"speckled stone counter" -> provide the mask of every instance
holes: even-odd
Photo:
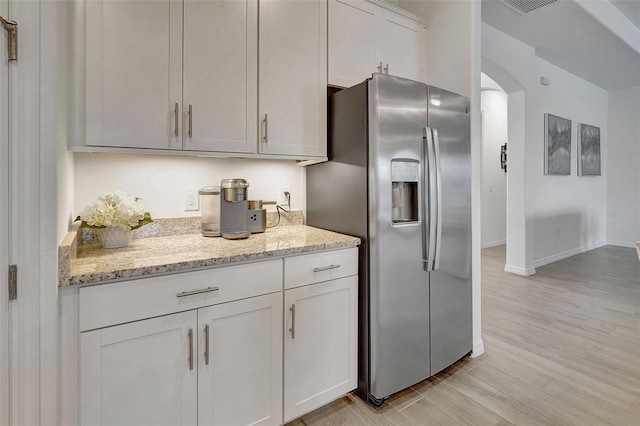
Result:
[[[95,283],[160,274],[168,272],[187,271],[191,269],[245,262],[323,250],[355,247],[360,244],[360,238],[353,237],[303,225],[291,225],[272,228],[261,234],[252,234],[250,238],[242,240],[227,240],[220,237],[210,238],[204,237],[199,234],[188,234],[134,239],[129,246],[119,249],[105,249],[99,244],[77,244],[67,250],[75,253],[64,252],[65,256],[59,255],[60,270],[59,285],[63,286]],[[66,249],[60,245],[61,254]]]

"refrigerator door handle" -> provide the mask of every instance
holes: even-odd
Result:
[[[438,133],[438,129],[432,129],[435,157],[436,189],[436,196],[437,200],[436,209],[436,234],[435,238],[436,242],[433,270],[438,270],[440,265],[441,252],[442,230],[442,178],[440,154],[440,147]]]
[[[435,162],[435,156],[432,143],[433,139],[433,135],[432,131],[428,126],[423,129],[423,144],[426,155],[423,170],[423,186],[424,190],[423,205],[423,262],[424,270],[428,272],[433,270],[435,252],[436,248],[436,222],[435,213],[436,189]],[[428,179],[428,197],[426,196],[427,190],[426,179]],[[428,218],[428,231],[426,224]]]

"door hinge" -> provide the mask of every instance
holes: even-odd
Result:
[[[9,296],[9,300],[17,300],[17,265],[9,265],[8,290]]]
[[[18,52],[18,26],[17,22],[10,20],[6,20],[0,15],[0,23],[4,28],[7,32],[8,40],[8,60],[11,61],[17,60]]]

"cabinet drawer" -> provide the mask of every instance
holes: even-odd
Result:
[[[345,249],[285,258],[285,289],[331,280],[358,274],[358,248]]]
[[[263,262],[161,276],[81,288],[79,292],[79,318],[80,332],[103,327],[202,307],[275,292],[282,290],[282,260]],[[210,288],[207,292],[194,293],[198,290],[204,290]]]

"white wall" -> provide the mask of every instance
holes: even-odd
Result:
[[[528,212],[533,220],[534,254],[537,265],[546,263],[566,254],[574,254],[579,250],[595,248],[606,243],[607,168],[608,114],[608,92],[538,58],[536,63],[538,75],[548,77],[551,82],[550,86],[537,86],[537,110],[532,118],[541,124],[535,129],[532,142],[527,147],[529,165],[527,170]],[[544,152],[543,143],[536,144],[535,140],[544,142],[544,113],[550,113],[572,120],[571,176],[543,176]],[[601,176],[577,176],[577,130],[578,122],[599,127],[601,132]]]
[[[609,244],[627,246],[631,247],[633,243],[640,240],[640,87],[634,87],[609,93],[609,126],[608,139],[609,143],[608,158],[608,215],[608,233],[607,237]]]
[[[248,191],[249,199],[277,200],[281,186],[291,186],[291,202],[294,210],[305,210],[305,195],[304,169],[289,160],[268,160],[224,159],[195,157],[118,154],[105,154],[75,153],[75,192],[74,215],[79,214],[86,205],[94,200],[102,193],[119,190],[141,198],[145,207],[153,217],[170,217],[199,216],[199,212],[184,212],[185,191],[211,185],[218,185],[223,178],[243,178],[248,180],[250,186]]]
[[[524,87],[508,94],[508,138],[509,144],[508,153],[507,202],[507,245],[505,271],[524,275],[530,275],[535,272],[533,265],[533,241],[528,241],[526,236],[532,233],[527,224],[526,205],[526,169],[520,165],[526,164],[526,149],[525,145],[526,133],[526,112],[527,98]]]
[[[525,174],[526,263],[523,270],[530,271],[535,267],[604,244],[606,240],[606,235],[607,169],[607,92],[535,56],[535,50],[490,26],[483,23],[482,32],[482,56],[507,71],[523,86],[525,93],[525,164],[511,164],[512,169],[522,167]],[[572,171],[570,176],[545,176],[543,172],[544,146],[544,113],[551,113],[572,120]],[[601,127],[602,177],[577,177],[577,122]],[[540,75],[548,77],[552,83],[546,87],[539,84]]]
[[[508,141],[507,110],[508,97],[506,93],[496,90],[484,90],[481,95],[481,106],[483,113],[482,168],[482,248],[492,247],[506,243],[507,212],[506,207],[507,174],[500,167],[500,160],[501,146]]]

